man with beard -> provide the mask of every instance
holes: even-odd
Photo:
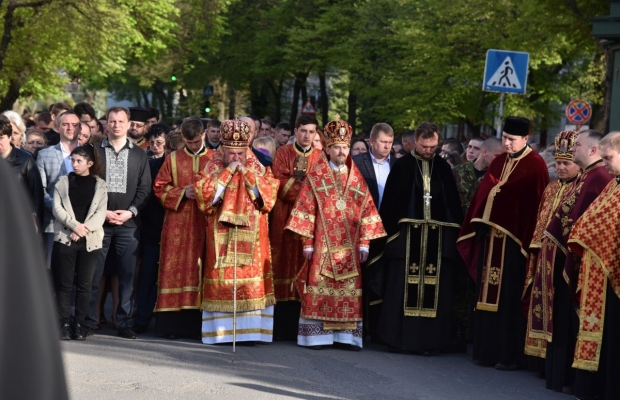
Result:
[[[581,169],[581,174],[567,191],[562,206],[556,209],[546,230],[541,251],[546,250],[548,263],[541,264],[541,273],[549,273],[553,280],[550,286],[554,297],[547,302],[547,313],[543,315],[542,331],[548,341],[546,353],[546,369],[547,387],[557,391],[563,390],[570,393],[575,389],[581,389],[584,383],[588,385],[589,373],[584,371],[575,371],[571,366],[577,338],[578,322],[574,303],[577,298],[576,292],[578,287],[579,261],[569,249],[568,240],[574,223],[580,218],[613,178],[605,169],[601,157],[600,143],[603,138],[602,133],[594,130],[587,130],[579,133],[572,148],[574,155],[574,161]],[[561,151],[564,143],[556,143],[556,154]],[[553,265],[553,270],[546,270],[549,264]],[[555,253],[555,263],[553,263],[553,253]],[[538,321],[532,318],[533,323]]]
[[[472,278],[476,281],[478,297],[474,320],[474,344],[473,359],[476,364],[494,366],[499,370],[514,370],[525,364],[524,345],[526,322],[521,303],[525,278],[529,245],[535,228],[539,204],[544,190],[549,182],[549,175],[544,160],[527,146],[531,121],[521,117],[508,117],[504,123],[502,141],[506,153],[497,156],[489,167],[473,198],[457,241],[457,247]]]
[[[129,108],[131,116],[130,125],[128,135],[129,140],[144,150],[147,150],[148,146],[148,141],[144,137],[148,129],[147,122],[150,116],[150,111],[144,108],[140,107],[131,107]]]
[[[576,398],[614,400],[620,398],[620,380],[617,375],[620,368],[620,321],[618,317],[620,313],[620,238],[619,233],[620,209],[618,205],[620,201],[620,132],[611,132],[600,141],[599,149],[605,169],[614,177],[575,223],[568,239],[568,247],[581,259],[580,264],[577,291],[579,319],[579,327],[574,357],[573,367],[578,369],[575,391]]]
[[[451,343],[451,316],[453,272],[460,262],[455,244],[462,217],[456,185],[449,164],[436,153],[439,140],[439,126],[425,121],[415,131],[415,150],[397,160],[391,170],[386,183],[380,210],[381,218],[388,236],[378,241],[379,248],[383,248],[383,253],[371,260],[366,270],[374,275],[369,286],[383,301],[377,332],[390,350],[395,352],[408,351],[427,354],[445,349]]]
[[[362,321],[363,310],[362,299],[362,264],[367,260],[370,240],[386,236],[370,192],[363,176],[349,157],[349,152],[352,127],[345,121],[339,120],[328,123],[325,127],[326,143],[329,155],[329,162],[324,156],[319,159],[304,181],[286,227],[303,237],[303,253],[307,261],[297,276],[295,283],[302,302],[297,341],[299,345],[319,349],[323,346],[338,343],[350,345],[357,351],[363,346]]]
[[[573,162],[573,154],[571,150],[577,136],[576,132],[568,131],[557,134],[555,141],[558,149],[555,153],[555,162],[559,179],[550,183],[544,191],[538,213],[537,222],[530,246],[530,252],[524,296],[529,305],[527,312],[527,333],[525,345],[525,354],[546,359],[547,388],[562,392],[563,386],[568,386],[563,376],[567,360],[572,362],[572,357],[562,357],[564,361],[557,365],[553,350],[558,343],[567,342],[562,338],[569,333],[559,331],[553,335],[554,327],[558,328],[556,319],[560,308],[571,309],[571,298],[562,294],[569,293],[561,283],[565,257],[564,246],[559,248],[550,238],[545,236],[545,230],[557,211],[572,206],[567,200],[579,172],[579,165]],[[557,385],[553,383],[556,376],[562,376]],[[558,355],[566,352],[554,352]]]
[[[204,344],[226,343],[234,340],[252,342],[258,341],[271,342],[273,333],[273,312],[275,301],[269,244],[267,215],[276,201],[279,182],[273,176],[269,167],[262,166],[248,146],[252,131],[248,123],[238,120],[229,120],[222,123],[223,154],[214,156],[207,164],[200,180],[194,184],[194,192],[199,209],[207,215],[206,243],[207,247],[202,290],[202,340]]]

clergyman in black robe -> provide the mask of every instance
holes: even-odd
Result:
[[[374,244],[371,258],[377,248],[382,249],[381,253],[372,258],[367,269],[371,288],[382,300],[382,304],[378,327],[379,336],[392,350],[428,353],[445,349],[452,342],[451,314],[453,290],[452,286],[455,269],[461,265],[455,246],[463,216],[455,181],[449,164],[435,153],[439,139],[438,126],[425,122],[415,131],[416,150],[402,157],[394,164],[387,180],[380,212],[383,223],[388,235],[386,239]]]

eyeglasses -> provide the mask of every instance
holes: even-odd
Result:
[[[152,141],[154,140],[148,142],[150,143],[148,144],[156,146],[161,146],[165,145],[165,141]]]
[[[146,125],[142,123],[130,122],[130,127],[136,128],[138,129],[146,127],[144,126]]]

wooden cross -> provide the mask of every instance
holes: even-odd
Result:
[[[317,192],[323,192],[326,194],[327,194],[329,190],[334,188],[334,184],[330,185],[326,184],[325,180],[321,180],[321,185],[316,188]]]
[[[351,191],[358,195],[359,196],[355,196],[354,200],[355,200],[359,197],[364,197],[366,193],[365,192],[361,190],[361,182],[358,182],[357,186],[353,187],[350,188]]]
[[[429,192],[425,192],[427,193],[422,197],[425,199],[425,205],[428,206],[430,205],[430,201],[432,198],[432,197]]]

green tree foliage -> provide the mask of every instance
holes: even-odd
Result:
[[[96,83],[126,69],[128,59],[153,59],[164,53],[176,24],[170,19],[178,13],[171,0],[156,0],[145,2],[138,0],[7,0],[0,2],[0,20],[2,24],[2,38],[0,42],[0,93],[2,97],[0,105],[3,109],[10,108],[18,97],[44,97],[49,94],[60,94],[65,83],[73,79],[84,79]]]

